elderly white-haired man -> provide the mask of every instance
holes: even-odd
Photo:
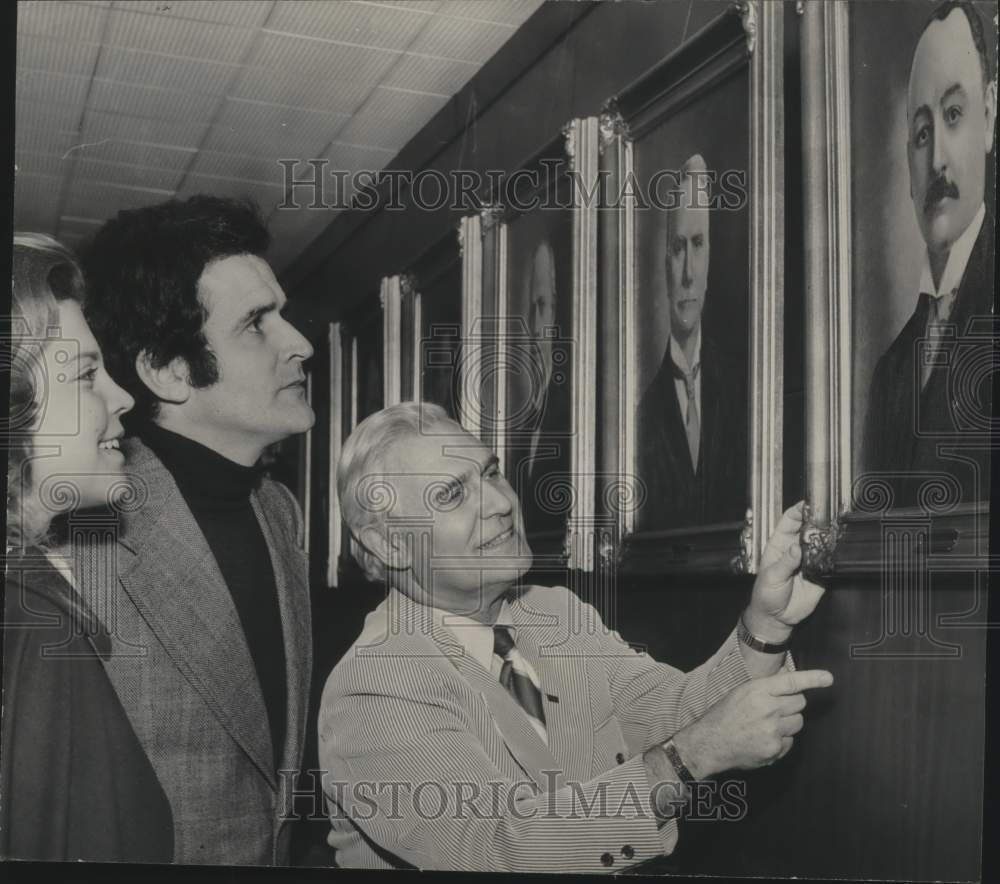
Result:
[[[384,409],[362,421],[345,444],[337,478],[341,507],[368,577],[387,583],[387,598],[368,616],[361,635],[328,677],[319,714],[319,750],[332,826],[330,840],[339,866],[546,872],[615,872],[674,850],[677,822],[693,784],[729,770],[757,768],[785,756],[803,725],[804,690],[832,684],[828,671],[795,671],[786,648],[793,627],[813,611],[823,590],[799,577],[801,506],[788,510],[767,547],[748,607],[717,653],[687,674],[635,651],[603,623],[596,610],[562,587],[520,586],[518,580],[532,564],[517,497],[504,477],[493,452],[434,405],[405,403]]]

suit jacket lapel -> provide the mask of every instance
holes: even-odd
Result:
[[[297,546],[278,543],[277,538],[282,537],[284,526],[272,524],[262,506],[259,494],[254,492],[251,501],[269,549],[275,573],[285,652],[287,689],[287,726],[285,744],[282,757],[282,769],[297,769],[299,765],[299,748],[302,744],[306,726],[312,651],[311,647],[310,598],[307,579],[303,580],[304,553],[299,553]]]
[[[558,783],[561,787],[564,776],[581,782],[590,778],[595,724],[592,718],[586,658],[567,654],[565,643],[567,624],[560,623],[556,626],[516,625],[515,641],[521,652],[535,668],[541,685],[549,740],[548,747],[554,758],[565,760],[565,766]],[[536,624],[539,616],[536,612],[528,620],[528,624]],[[514,603],[516,613],[520,608],[519,603]],[[515,624],[520,619],[515,612]]]
[[[699,468],[703,473],[719,461],[715,455],[717,446],[727,443],[732,444],[732,434],[725,433],[721,423],[724,418],[720,413],[720,408],[722,397],[721,385],[722,381],[720,366],[712,343],[703,335],[702,342],[701,369],[701,402],[702,406],[701,425],[701,437],[699,449]],[[740,415],[732,415],[734,421],[739,419]],[[712,476],[706,476],[706,480],[711,480]]]
[[[240,620],[211,550],[168,470],[148,450],[137,444],[130,465],[149,491],[146,503],[126,524],[121,541],[124,552],[119,578],[125,590],[173,660],[235,740],[243,748],[272,786],[276,785],[272,748],[264,702]]]
[[[553,774],[545,775],[545,771],[554,772],[561,786],[563,773],[552,752],[531,726],[524,711],[491,674],[464,653],[462,646],[449,630],[424,621],[431,639],[459,673],[484,699],[500,733],[513,757],[528,776],[541,787],[549,788]],[[405,618],[418,618],[420,612],[413,610],[421,606],[395,591],[401,616]],[[419,623],[420,619],[409,619],[402,622]]]

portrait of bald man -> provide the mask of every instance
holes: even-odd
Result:
[[[641,399],[637,413],[637,472],[645,487],[645,501],[638,515],[642,529],[681,527],[742,518],[746,497],[746,403],[740,394],[741,370],[702,320],[710,285],[711,198],[710,177],[703,156],[694,153],[679,169],[679,189],[674,207],[667,210],[665,243],[666,297],[669,316],[669,339],[660,367]]]
[[[989,496],[989,439],[980,420],[991,415],[991,383],[973,368],[990,357],[989,326],[978,325],[994,313],[995,194],[987,194],[987,169],[993,162],[996,114],[996,76],[983,21],[973,3],[948,0],[929,15],[913,48],[906,93],[906,153],[912,206],[923,242],[913,314],[878,361],[872,379],[864,433],[864,470],[881,473],[893,488],[895,505],[916,505],[921,485],[928,479],[947,473],[966,501]],[[995,46],[995,25],[988,33]]]

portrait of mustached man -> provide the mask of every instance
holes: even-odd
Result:
[[[986,431],[976,420],[991,415],[990,381],[964,369],[990,357],[988,340],[973,335],[976,320],[994,313],[994,260],[995,222],[985,201],[987,170],[994,148],[996,112],[996,79],[986,42],[983,22],[972,3],[949,0],[932,11],[914,46],[907,89],[907,154],[910,194],[923,243],[917,304],[909,320],[879,360],[873,376],[864,436],[865,470],[887,474],[896,506],[917,505],[922,482],[949,473],[965,501],[983,498],[989,493],[989,445],[976,442]]]

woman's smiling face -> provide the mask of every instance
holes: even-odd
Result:
[[[32,482],[42,502],[55,514],[68,508],[105,505],[111,502],[111,496],[124,490],[122,481],[124,460],[119,444],[123,431],[120,419],[134,404],[132,397],[114,382],[105,369],[99,347],[76,300],[59,301],[59,335],[41,345],[39,372],[40,416],[32,435]]]

